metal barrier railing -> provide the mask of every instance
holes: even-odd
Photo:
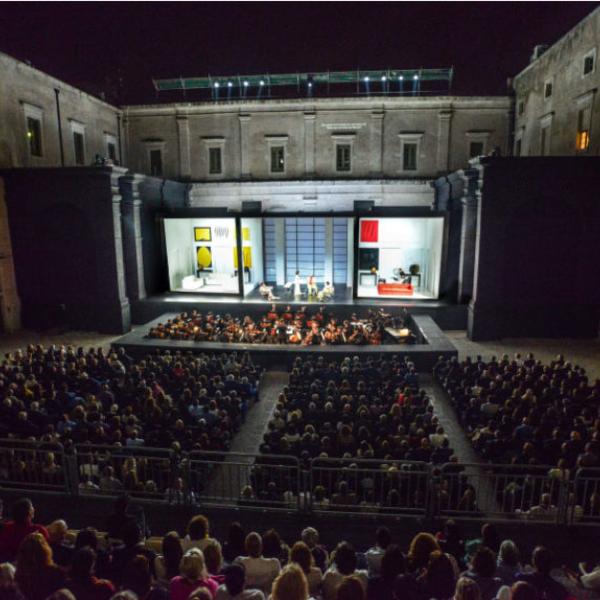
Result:
[[[257,506],[286,509],[297,508],[297,499],[302,491],[299,462],[297,458],[285,455],[270,455],[195,451],[189,454],[188,467],[189,485],[198,503],[205,505],[216,505],[231,504],[248,507]]]
[[[318,513],[333,511],[344,513],[397,514],[497,521],[522,519],[566,525],[577,524],[600,526],[600,469],[580,469],[575,472],[553,470],[554,476],[549,476],[550,467],[545,466],[454,463],[435,465],[419,462],[324,458],[314,458],[304,467],[294,456],[195,451],[189,453],[144,447],[77,445],[68,452],[59,444],[0,439],[0,487],[15,491],[115,497],[127,493],[136,498],[170,504],[256,508]]]
[[[68,493],[70,489],[69,482],[69,471],[67,467],[65,453],[63,446],[57,443],[51,443],[23,441],[12,439],[0,439],[0,486],[7,489],[30,491],[59,492]]]
[[[335,510],[366,513],[399,512],[424,515],[426,511],[427,480],[429,476],[428,464],[424,463],[399,461],[382,462],[381,460],[318,458],[311,460],[309,472],[309,488],[307,492],[311,511]]]

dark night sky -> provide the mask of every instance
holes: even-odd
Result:
[[[145,3],[3,3],[0,13],[0,50],[21,59],[27,59],[38,68],[85,89],[99,89],[108,78],[116,81],[120,72],[123,82],[121,101],[129,103],[155,101],[151,78],[185,75],[218,75],[377,68],[455,67],[454,92],[468,94],[504,94],[507,78],[526,66],[534,44],[554,42],[600,3],[596,2],[515,2],[377,3],[320,2],[300,3]],[[179,100],[181,96],[170,94],[161,95],[162,100]]]

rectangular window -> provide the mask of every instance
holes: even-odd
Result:
[[[336,171],[341,172],[351,172],[351,144],[338,144],[336,147]]]
[[[149,151],[150,161],[150,174],[153,176],[162,176],[163,169],[162,164],[162,151],[159,149],[155,149]]]
[[[220,147],[210,147],[209,150],[209,174],[213,175],[222,173],[222,153]]]
[[[403,143],[403,171],[412,171],[417,170],[417,143]]]
[[[285,148],[282,146],[272,146],[270,149],[270,169],[271,173],[283,173],[285,170]]]
[[[518,114],[519,116],[523,115],[524,111],[524,101],[519,101],[518,104]]]
[[[549,81],[545,83],[544,90],[544,98],[546,99],[551,97],[553,92],[553,85],[551,81]]]
[[[108,142],[107,145],[107,149],[108,157],[114,164],[116,161],[116,146],[113,142]]]
[[[595,61],[595,52],[593,51],[589,53],[584,57],[583,68],[583,76],[588,75],[594,71]]]
[[[587,151],[590,141],[589,123],[590,109],[588,108],[579,110],[578,117],[578,124],[576,142],[576,151]]]
[[[33,156],[42,156],[41,129],[41,120],[31,117],[27,117],[27,135],[30,153]]]
[[[484,143],[481,141],[471,141],[469,148],[469,154],[470,158],[481,156],[484,154]]]
[[[80,165],[85,165],[85,157],[84,136],[81,132],[73,131],[73,139],[75,160],[75,164]]]

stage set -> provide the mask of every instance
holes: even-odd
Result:
[[[180,293],[222,295],[287,301],[324,301],[344,298],[437,299],[439,295],[444,217],[272,217],[217,218],[163,218],[166,259],[170,291]]]

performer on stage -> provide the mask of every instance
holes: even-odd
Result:
[[[300,272],[296,270],[294,281],[294,286],[293,293],[295,297],[297,297],[301,296],[301,291],[302,279],[300,276]]]

